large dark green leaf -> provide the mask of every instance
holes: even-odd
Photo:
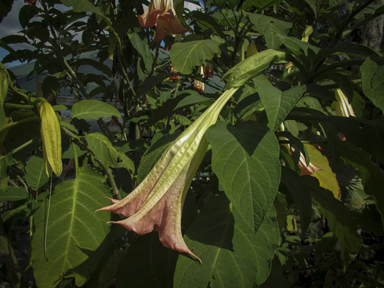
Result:
[[[196,40],[198,41],[182,42],[176,42],[172,47],[171,51],[170,56],[174,69],[182,73],[187,74],[192,73],[195,66],[200,66],[204,60],[208,60],[212,59],[215,55],[221,53],[218,43],[212,40]]]
[[[276,195],[280,179],[281,168],[279,159],[280,149],[276,138],[266,126],[250,121],[245,122],[235,127],[225,123],[220,121],[208,129],[207,134],[207,139],[212,147],[212,169],[218,177],[226,194],[236,208],[243,220],[251,230],[256,231],[263,222],[264,218]]]
[[[121,115],[119,111],[113,106],[101,101],[95,100],[83,100],[75,104],[74,103],[71,113],[73,118],[84,119],[99,119],[102,117],[110,117],[115,116],[120,117]]]
[[[44,162],[43,158],[36,156],[32,156],[29,160],[26,166],[26,179],[27,183],[31,188],[32,189],[36,191],[42,186],[49,180],[49,178],[46,173],[45,168]]]
[[[368,57],[361,67],[362,83],[362,88],[365,95],[367,97],[372,101],[374,105],[378,107],[384,112],[384,96],[383,98],[384,90],[384,84],[383,80],[384,76],[384,58],[372,58]]]
[[[226,73],[222,78],[223,81],[226,80],[228,81],[226,87],[227,89],[232,88],[239,87],[245,84],[248,80],[253,78],[265,72],[272,63],[278,63],[283,60],[284,60],[286,56],[285,52],[268,49],[252,56],[246,59],[235,66]]]
[[[52,197],[48,223],[46,246],[47,261],[44,255],[44,232],[47,209],[45,205],[41,206],[35,217],[35,230],[32,241],[32,255],[35,279],[38,287],[44,288],[49,287],[55,287],[64,278],[75,277],[77,286],[81,286],[86,282],[93,270],[97,267],[98,261],[102,256],[105,248],[102,244],[109,230],[107,223],[111,214],[104,212],[95,213],[96,210],[109,204],[108,200],[103,197],[110,196],[104,177],[86,168],[81,168],[78,172],[77,177],[63,182],[56,186],[55,193]]]
[[[311,191],[314,202],[320,206],[320,212],[326,217],[328,221],[327,223],[331,230],[338,239],[341,250],[341,257],[343,261],[349,261],[349,253],[353,252],[357,253],[361,247],[363,239],[357,232],[357,224],[353,221],[352,216],[348,210],[341,201],[337,200],[330,191],[319,186],[319,184],[316,178],[309,176],[302,176],[301,180]]]
[[[297,173],[290,169],[282,166],[282,181],[287,187],[292,196],[297,207],[300,215],[301,229],[305,232],[309,225],[311,220],[312,214],[312,196],[310,191],[307,186],[303,185],[300,181],[300,177]]]
[[[194,253],[202,259],[202,264],[184,255],[180,255],[177,264],[174,279],[174,287],[186,288],[205,287],[232,287],[236,288],[247,287],[256,287],[266,280],[270,272],[271,260],[279,240],[279,228],[276,221],[276,210],[271,206],[263,222],[255,234],[247,226],[224,194],[212,198],[212,199],[198,216],[196,220],[184,237],[186,244],[194,249]]]
[[[270,49],[277,49],[281,46],[282,42],[275,34],[287,35],[289,30],[292,26],[292,22],[288,22],[287,20],[269,16],[259,14],[245,13],[258,32],[264,35],[267,46]]]
[[[306,90],[306,86],[296,86],[283,92],[271,85],[265,84],[260,85],[258,90],[260,98],[263,104],[268,118],[269,124],[271,131],[276,131],[285,118]]]

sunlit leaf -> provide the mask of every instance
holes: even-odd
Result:
[[[207,139],[212,147],[212,169],[219,179],[227,196],[233,203],[243,220],[251,230],[256,231],[263,222],[264,218],[276,195],[280,176],[279,146],[276,138],[269,130],[266,126],[250,121],[245,122],[235,127],[225,123],[220,120],[216,125],[212,126],[207,132]]]
[[[46,249],[47,261],[44,255],[44,231],[46,215],[46,206],[42,205],[35,217],[34,222],[35,230],[32,241],[32,260],[37,286],[43,288],[54,287],[64,278],[75,277],[77,286],[81,286],[86,282],[93,270],[97,267],[98,261],[103,254],[105,248],[102,244],[109,230],[105,224],[109,219],[110,213],[95,213],[95,210],[104,205],[108,204],[108,200],[103,197],[110,196],[104,180],[98,173],[82,167],[78,172],[76,178],[67,180],[56,186],[55,193],[52,197],[48,222]]]

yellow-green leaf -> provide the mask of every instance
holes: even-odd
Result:
[[[322,170],[318,170],[311,174],[311,176],[315,177],[320,181],[320,186],[331,191],[336,199],[340,199],[341,191],[335,173],[333,173],[331,168],[329,165],[328,159],[317,150],[314,146],[305,143],[305,147],[307,150],[312,164],[321,169]]]

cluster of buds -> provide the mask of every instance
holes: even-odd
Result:
[[[180,75],[176,75],[174,76],[173,76],[168,77],[172,80],[179,81],[181,79]],[[170,63],[170,72],[173,73],[177,73],[180,71],[175,70],[173,67],[172,63]]]
[[[213,78],[214,76],[214,67],[212,63],[206,62],[205,65],[201,65],[198,72],[200,74],[205,78]],[[193,90],[198,92],[201,93],[205,91],[205,84],[202,82],[198,80],[194,80],[194,83]]]

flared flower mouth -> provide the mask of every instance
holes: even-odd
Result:
[[[213,104],[188,128],[171,144],[151,171],[135,190],[126,197],[120,201],[112,199],[113,204],[109,206],[99,209],[98,211],[110,211],[128,218],[123,220],[111,223],[119,224],[129,230],[141,235],[156,231],[158,232],[159,238],[163,245],[174,250],[191,255],[201,262],[200,258],[195,255],[189,250],[184,241],[181,232],[181,220],[183,205],[191,182],[205,154],[208,144],[205,138],[205,133],[209,127],[215,123],[221,110],[225,104],[238,88],[228,90]]]
[[[188,29],[184,27],[178,18],[174,9],[172,0],[152,0],[144,14],[138,16],[139,24],[144,28],[148,28],[156,26],[156,34],[153,42],[157,42],[162,41],[166,34],[166,29],[173,34],[183,34],[189,31]]]

